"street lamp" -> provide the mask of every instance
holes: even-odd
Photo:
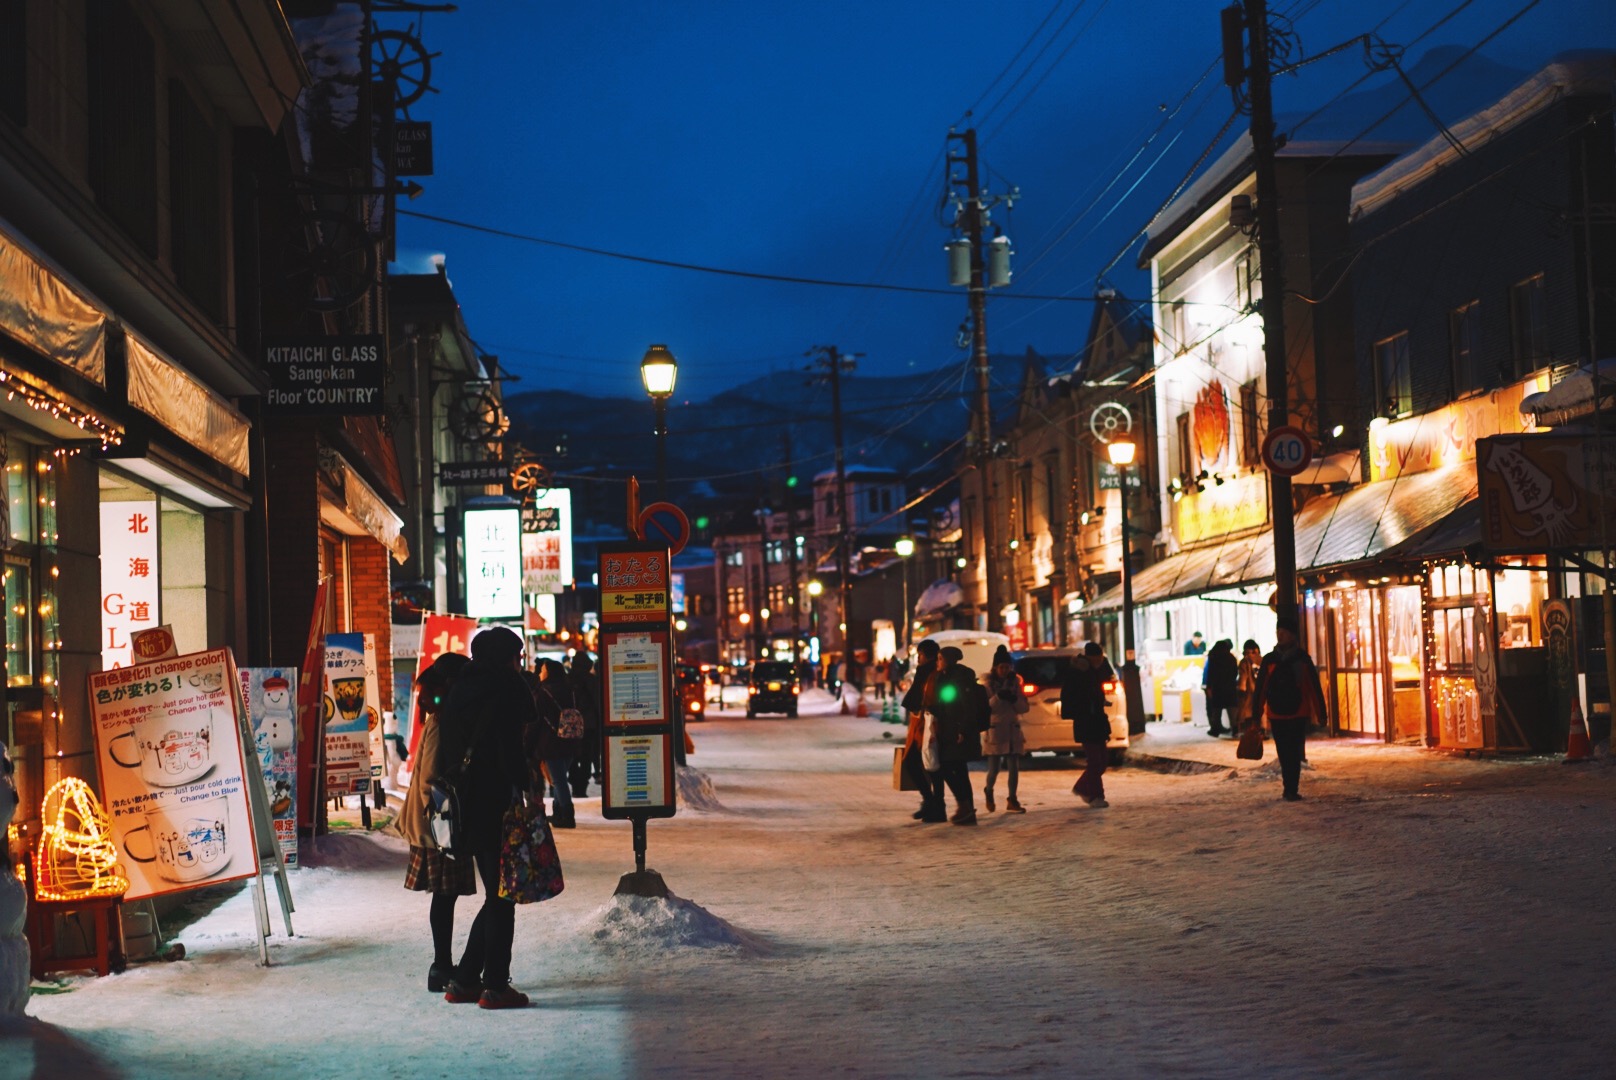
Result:
[[[910,646],[912,618],[909,609],[908,559],[914,554],[915,544],[912,538],[906,536],[898,539],[894,546],[894,550],[901,560],[902,584],[903,636],[900,643],[906,655]]]
[[[1143,733],[1145,722],[1134,636],[1133,587],[1131,561],[1132,532],[1128,511],[1128,471],[1135,459],[1137,447],[1130,439],[1118,438],[1108,444],[1107,450],[1110,461],[1118,469],[1121,512],[1121,551],[1123,602],[1121,615],[1124,661],[1121,672],[1130,734]]]
[[[657,497],[660,502],[667,499],[666,427],[666,405],[674,390],[678,367],[675,357],[665,345],[655,344],[648,349],[641,362],[642,383],[655,408],[655,432],[657,439]]]

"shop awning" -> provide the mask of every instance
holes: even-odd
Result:
[[[190,445],[244,478],[249,472],[249,420],[228,401],[132,332],[127,335],[129,402],[159,422]]]
[[[105,386],[105,358],[107,313],[66,279],[66,275],[52,267],[45,258],[8,232],[0,228],[0,329],[47,357],[70,368],[97,386]]]
[[[369,535],[385,547],[397,562],[402,563],[409,557],[409,546],[403,534],[403,522],[353,467],[336,452],[322,447],[322,460],[329,456],[329,465],[322,461],[322,469],[334,480],[339,501],[334,503],[321,495],[321,520],[338,531],[350,535]]]
[[[1342,494],[1323,496],[1308,503],[1294,521],[1298,571],[1316,571],[1402,555],[1404,546],[1426,542],[1428,532],[1477,496],[1477,484],[1473,465],[1463,464],[1441,470],[1415,473],[1356,487]],[[1137,605],[1273,580],[1275,572],[1271,531],[1179,553],[1134,574],[1134,600]],[[1121,607],[1121,586],[1107,591],[1084,610],[1091,612]]]

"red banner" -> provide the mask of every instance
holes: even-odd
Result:
[[[469,654],[469,641],[478,628],[477,620],[464,616],[428,613],[423,616],[421,640],[416,679],[442,655],[452,653]],[[422,725],[417,722],[411,725],[409,753],[413,762],[419,743]]]

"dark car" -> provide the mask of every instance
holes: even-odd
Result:
[[[746,715],[751,718],[761,713],[782,713],[789,717],[797,717],[800,686],[794,665],[787,661],[760,661],[753,664],[748,677],[748,699]]]
[[[704,693],[706,679],[701,669],[693,665],[679,664],[676,668],[677,687],[683,715],[687,721],[698,721],[704,719],[705,700]]]

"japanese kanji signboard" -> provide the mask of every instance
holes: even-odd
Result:
[[[1484,548],[1493,552],[1543,553],[1553,550],[1585,550],[1600,545],[1600,516],[1616,505],[1616,446],[1604,447],[1597,438],[1557,434],[1494,435],[1477,441],[1476,466],[1480,500],[1481,539]],[[1601,463],[1601,450],[1608,456]]]
[[[379,701],[373,635],[352,633],[327,634],[325,649],[325,683],[322,712],[324,722],[326,795],[361,794],[370,791],[372,774],[371,731],[380,731]]]
[[[118,857],[131,886],[126,901],[257,875],[258,849],[249,809],[241,733],[241,699],[229,650],[219,649],[91,674],[89,692],[96,743],[96,757]]]
[[[656,623],[668,621],[670,614],[668,549],[647,547],[642,550],[601,552],[599,582],[601,600],[600,619],[603,624],[624,623]]]
[[[154,501],[110,502],[100,504],[102,621],[102,668],[110,670],[131,664],[130,641],[132,633],[159,626],[158,504]]]

